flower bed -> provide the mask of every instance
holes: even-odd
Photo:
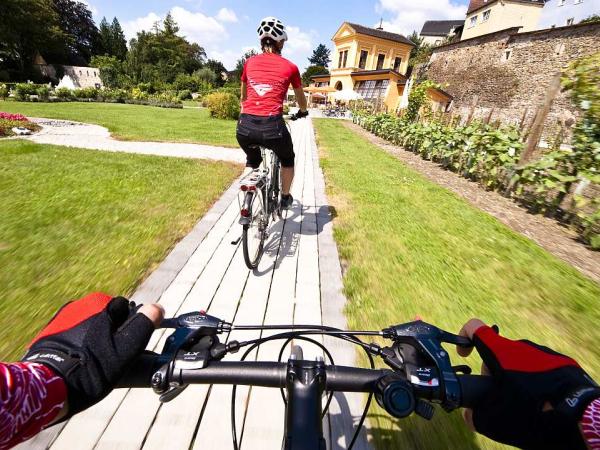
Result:
[[[12,136],[12,135],[16,134],[11,130],[16,127],[24,128],[28,129],[33,132],[39,130],[40,128],[36,123],[31,122],[24,116],[20,114],[15,114],[3,112],[0,112],[0,137]]]

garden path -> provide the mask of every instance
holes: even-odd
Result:
[[[241,163],[245,162],[245,156],[241,150],[229,148],[197,144],[154,142],[121,141],[112,138],[109,131],[102,126],[63,120],[39,118],[30,118],[43,127],[41,131],[25,138],[38,144],[49,144],[107,151],[133,153],[152,155],[229,161]]]
[[[331,218],[311,120],[301,120],[290,124],[296,152],[296,175],[292,189],[295,200],[292,207],[272,226],[264,255],[257,270],[251,272],[245,267],[241,245],[235,242],[242,232],[238,221],[238,182],[234,184],[137,290],[131,298],[138,302],[159,301],[165,308],[168,316],[201,309],[236,324],[283,324],[288,323],[325,324],[344,329],[346,323],[343,313],[342,274],[336,246],[333,239]],[[150,389],[118,389],[97,405],[63,424],[50,428],[21,446],[21,450],[49,448],[53,450],[120,449],[173,449],[224,450],[232,448],[230,421],[231,388],[224,386],[191,386],[172,402],[162,404]],[[239,387],[237,394],[238,429],[243,432],[241,449],[279,450],[281,446],[284,407],[279,391],[275,389]],[[329,449],[346,449],[361,413],[364,399],[362,394],[335,395],[324,425]],[[324,338],[337,364],[350,365],[354,363],[355,351],[351,345],[331,338]],[[277,360],[279,344],[262,345],[250,359]],[[258,331],[233,331],[228,338],[242,340],[260,337]],[[160,350],[167,336],[162,330],[155,333],[148,349]],[[303,343],[305,358],[310,359],[323,354],[318,348]],[[354,449],[368,449],[366,432],[363,428]],[[233,360],[242,356],[238,353],[225,358]]]

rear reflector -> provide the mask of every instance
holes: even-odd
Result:
[[[250,215],[250,213],[248,209],[241,209],[240,213],[242,217],[249,217]]]

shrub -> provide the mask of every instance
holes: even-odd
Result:
[[[59,99],[64,100],[71,100],[73,97],[73,93],[70,89],[66,88],[62,87],[64,88],[59,88],[55,90],[55,94]]]
[[[138,87],[134,88],[133,88],[130,95],[133,100],[146,100],[148,99],[148,95],[147,91],[144,91]]]
[[[207,95],[203,98],[203,103],[210,111],[211,116],[214,117],[224,119],[238,119],[240,112],[240,106],[238,98],[233,94],[225,92],[214,92],[214,93]]]
[[[20,83],[15,86],[14,91],[15,96],[17,100],[21,101],[25,101],[29,100],[29,95],[35,95],[38,93],[36,92],[37,88],[35,84],[29,83]]]
[[[50,89],[48,86],[44,85],[37,88],[36,93],[41,101],[47,101],[49,98],[50,93]]]
[[[78,99],[96,99],[98,95],[98,89],[92,87],[88,87],[86,88],[76,89],[73,91],[73,95]]]
[[[8,97],[9,91],[8,87],[4,84],[0,84],[0,99],[4,99]]]
[[[186,89],[186,90],[179,91],[178,95],[178,99],[182,101],[185,100],[191,99],[192,98],[192,94],[191,91]]]

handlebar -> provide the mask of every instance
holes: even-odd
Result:
[[[288,368],[288,363],[275,362],[213,361],[202,369],[174,369],[169,376],[170,381],[179,385],[204,384],[243,385],[276,388],[285,388]],[[334,365],[324,365],[325,373],[325,390],[337,392],[354,392],[373,393],[377,392],[379,382],[383,377],[395,373],[388,369],[368,369]],[[156,382],[157,368],[164,364],[164,358],[155,354],[145,354],[136,361],[128,372],[116,386],[122,388],[151,388]],[[457,375],[461,392],[460,407],[474,407],[477,403],[493,386],[492,377],[472,375]],[[415,385],[415,397],[435,401],[434,389]],[[307,360],[306,364],[317,364]]]

